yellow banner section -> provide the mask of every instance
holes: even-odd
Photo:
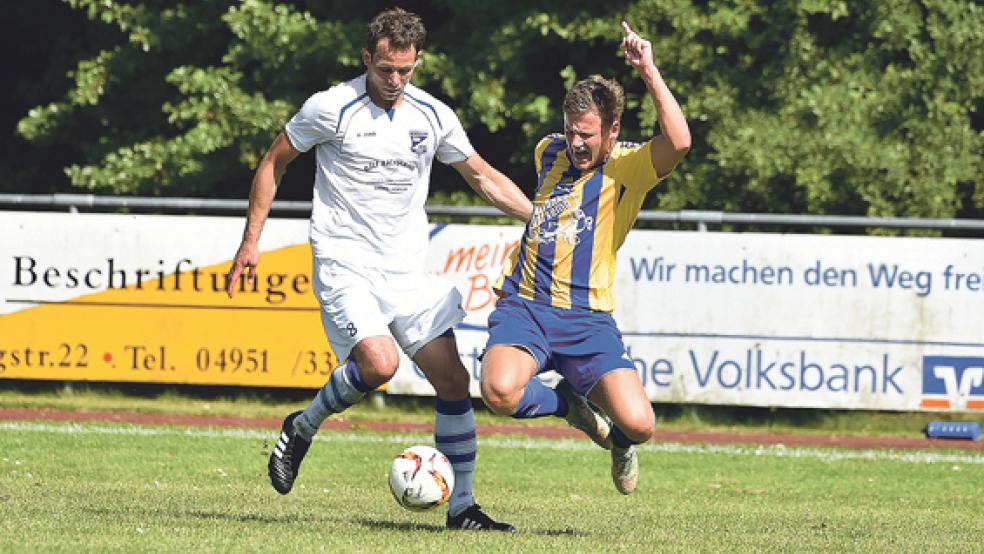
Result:
[[[311,291],[311,246],[303,244],[264,253],[255,284],[241,284],[240,292],[231,300],[224,294],[224,279],[229,263],[202,268],[178,267],[174,273],[149,276],[146,280],[61,302],[32,301],[29,297],[18,301],[35,306],[0,317],[0,378],[84,381],[109,381],[279,387],[320,388],[338,362],[322,331],[318,304]]]

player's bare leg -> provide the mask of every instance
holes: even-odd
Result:
[[[492,347],[484,354],[481,381],[481,393],[486,404],[494,413],[521,419],[555,415],[562,417],[573,427],[582,431],[598,445],[606,449],[610,448],[608,421],[590,407],[586,399],[577,393],[566,380],[561,380],[554,389],[550,389],[534,378],[538,370],[536,359],[525,349],[500,343]]]
[[[437,448],[447,456],[454,470],[455,482],[454,489],[448,503],[447,528],[467,530],[489,530],[515,532],[516,528],[507,523],[497,522],[484,513],[475,501],[472,487],[477,449],[474,414],[469,390],[470,378],[459,357],[456,342],[453,336],[440,336],[421,348],[414,356],[414,361],[421,369],[434,387],[437,394],[435,428],[435,441]]]
[[[335,413],[340,413],[363,398],[365,394],[388,381],[395,373],[399,360],[394,341],[389,336],[373,336],[362,340],[353,349],[348,363],[335,369],[326,383],[305,410],[292,413],[283,422],[280,434],[268,461],[268,473],[274,488],[281,494],[289,493],[299,472],[300,465],[310,446],[314,436],[326,418]]]
[[[611,450],[611,428],[607,419],[593,409],[589,404],[586,398],[577,393],[572,386],[566,379],[562,379],[554,388],[566,401],[568,409],[565,419],[569,425],[584,432],[589,438],[599,446],[607,450]]]
[[[590,400],[607,413],[613,423],[611,435],[612,445],[612,477],[617,490],[623,494],[631,494],[635,489],[638,481],[639,471],[638,455],[635,445],[643,443],[651,439],[655,431],[655,419],[651,404],[637,373],[631,369],[620,369],[607,373],[593,388],[589,394]]]
[[[484,354],[480,382],[481,395],[485,403],[494,414],[512,416],[520,403],[526,386],[538,371],[536,359],[527,351],[518,347],[501,344],[490,347]]]

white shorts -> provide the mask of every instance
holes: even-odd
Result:
[[[462,305],[462,297],[456,288],[444,279],[421,272],[386,272],[377,268],[356,267],[336,260],[314,258],[312,273],[314,277],[313,289],[320,303],[322,323],[331,347],[340,361],[347,359],[355,345],[366,337],[391,335],[411,360],[419,349],[462,321],[465,315]]]

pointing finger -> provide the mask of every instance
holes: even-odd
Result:
[[[237,262],[229,275],[227,275],[226,292],[229,297],[232,298],[235,292],[235,287],[243,270],[243,266]]]
[[[235,293],[236,288],[233,284],[239,279],[239,270],[237,269],[231,273],[226,276],[226,293],[231,299]]]
[[[632,30],[629,26],[627,22],[623,21],[622,20],[621,25],[624,33],[627,35],[633,34]]]

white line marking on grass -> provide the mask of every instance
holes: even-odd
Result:
[[[778,458],[803,458],[833,461],[857,460],[892,461],[907,463],[956,463],[984,465],[984,455],[947,453],[922,450],[905,451],[899,450],[857,450],[826,448],[785,447],[781,445],[757,446],[717,445],[702,445],[675,443],[650,443],[638,446],[642,451],[675,454],[700,454]],[[135,436],[181,436],[190,438],[256,440],[275,441],[276,432],[250,429],[151,427],[137,425],[59,424],[20,422],[0,422],[0,431],[73,434],[93,434]],[[570,451],[593,451],[599,448],[592,443],[565,439],[508,438],[498,436],[480,439],[480,446],[496,448],[516,448]],[[330,432],[317,435],[316,440],[320,442],[366,442],[405,445],[409,443],[429,442],[433,437],[428,434],[406,434],[338,433]]]

